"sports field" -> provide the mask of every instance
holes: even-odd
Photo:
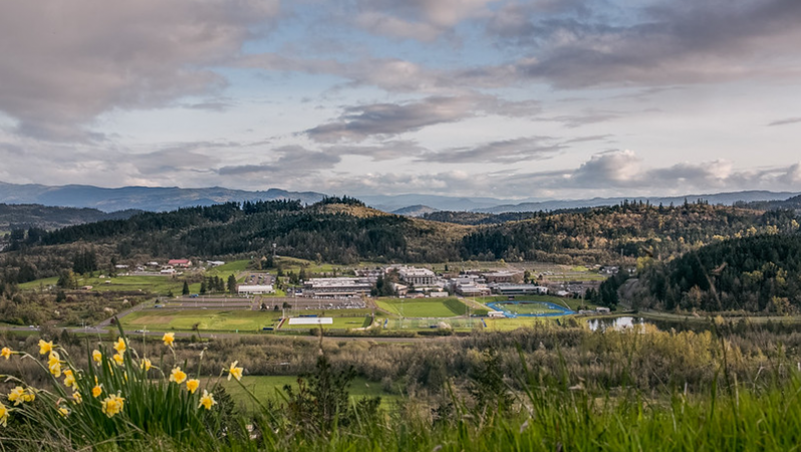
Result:
[[[376,299],[376,303],[380,309],[399,316],[410,318],[444,318],[465,315],[467,312],[467,308],[462,302],[455,298],[406,299],[388,298]]]
[[[197,323],[199,331],[251,332],[260,331],[265,327],[273,327],[277,325],[282,312],[266,311],[253,311],[233,310],[229,311],[207,310],[162,310],[150,309],[131,313],[120,320],[124,328],[128,330],[146,329],[153,331],[159,331],[178,330],[191,331]]]
[[[495,304],[500,306],[505,310],[518,315],[531,315],[554,314],[564,312],[561,310],[554,309],[547,304],[536,302],[521,302],[507,303],[501,302]]]

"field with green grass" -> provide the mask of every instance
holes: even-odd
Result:
[[[163,310],[149,309],[134,312],[120,319],[124,328],[128,330],[147,329],[153,331],[193,331],[193,326],[197,324],[200,331],[232,332],[237,330],[241,332],[253,332],[260,331],[265,327],[276,327],[281,316],[281,312],[237,310],[226,311],[216,310]]]
[[[285,394],[283,389],[287,384],[297,390],[297,376],[247,376],[241,380],[241,385],[234,380],[229,381],[225,379],[220,380],[221,384],[237,403],[247,411],[256,409],[255,403],[247,393],[251,393],[261,401],[272,399],[278,401],[282,401]],[[381,397],[383,406],[388,407],[394,402],[400,400],[401,396],[384,391],[381,384],[377,382],[371,382],[362,377],[356,377],[350,386],[350,395],[352,400],[357,400],[367,397]],[[204,380],[213,383],[217,378],[205,378]]]
[[[77,279],[79,286],[93,286],[92,290],[100,292],[129,291],[138,291],[160,295],[165,295],[171,292],[174,294],[180,294],[183,287],[183,280],[167,276],[157,276],[118,276],[101,279],[97,277],[78,277]],[[41,288],[45,289],[56,286],[58,278],[54,277],[34,281],[22,284],[19,286],[21,290],[37,290]],[[191,293],[197,293],[200,288],[200,283],[189,284]]]
[[[371,316],[365,316],[359,317],[355,316],[349,317],[333,317],[333,324],[329,325],[323,325],[323,329],[349,329],[364,328],[370,325],[371,321]],[[294,325],[290,326],[287,321],[282,327],[281,330],[309,330],[318,328],[317,326],[311,325]],[[327,313],[326,316],[330,316]]]
[[[391,298],[383,298],[375,300],[379,308],[389,313],[404,317],[427,318],[445,318],[465,315],[467,311],[466,305],[456,298],[405,299]]]

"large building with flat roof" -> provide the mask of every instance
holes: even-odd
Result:
[[[398,270],[399,277],[402,282],[408,285],[413,285],[416,287],[434,286],[437,279],[435,273],[429,269],[410,267],[400,267]]]
[[[303,296],[313,298],[327,298],[350,297],[369,295],[374,284],[367,278],[363,278],[341,277],[342,278],[314,278],[304,281]]]

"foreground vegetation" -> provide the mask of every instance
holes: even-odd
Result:
[[[378,352],[351,355],[347,361],[333,344],[308,344],[310,353],[306,375],[271,398],[254,394],[249,368],[258,370],[258,360],[231,361],[248,348],[244,343],[212,342],[199,349],[164,336],[163,343],[124,337],[86,348],[72,343],[30,339],[22,349],[7,348],[0,359],[4,369],[16,368],[0,398],[0,439],[5,450],[160,450],[164,451],[259,450],[416,450],[427,451],[544,450],[768,451],[792,450],[801,438],[801,377],[797,368],[799,333],[713,323],[707,333],[671,333],[652,330],[590,333],[583,329],[547,327],[503,335],[484,334],[438,346],[412,347],[409,352],[426,355],[429,395],[423,398],[409,394],[388,406],[375,398],[351,399],[352,381],[365,370],[357,362]],[[466,358],[463,376],[451,373],[435,378],[438,362],[445,369],[460,369],[445,362],[454,352]],[[378,361],[399,350],[395,345],[381,353]],[[232,394],[248,405],[243,411]],[[27,370],[40,378],[27,378]]]

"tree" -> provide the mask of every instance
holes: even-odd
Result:
[[[185,295],[189,295],[190,291],[188,282],[186,281],[184,281],[183,285],[182,294]]]
[[[205,295],[207,293],[207,289],[206,280],[204,279],[201,283],[200,289],[200,293],[201,295]]]
[[[228,292],[234,296],[237,292],[237,282],[236,277],[232,273],[228,278],[227,284]]]

